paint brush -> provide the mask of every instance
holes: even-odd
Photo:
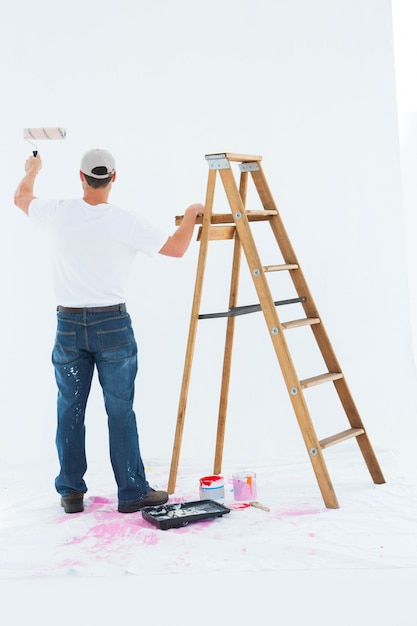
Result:
[[[256,501],[249,501],[249,505],[253,507],[258,508],[267,512],[270,512],[270,509],[264,505]]]

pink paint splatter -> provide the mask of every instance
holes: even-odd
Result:
[[[85,534],[73,537],[66,541],[64,545],[76,545],[85,544],[85,549],[92,553],[101,553],[102,550],[108,548],[120,549],[124,544],[126,539],[137,536],[138,542],[144,545],[151,546],[155,545],[159,542],[160,536],[153,531],[150,535],[148,531],[149,525],[140,515],[131,515],[127,516],[119,513],[115,510],[100,509],[91,511],[97,523],[93,526],[86,530]],[[96,503],[100,504],[104,502],[106,505],[109,501],[100,498]]]
[[[98,540],[103,544],[107,544],[112,543],[115,539],[120,537],[130,535],[130,529],[119,522],[108,521],[108,522],[101,523],[94,526],[89,529],[85,537],[86,538],[92,537],[97,540]]]
[[[160,537],[155,533],[153,533],[144,537],[143,543],[144,545],[148,545],[152,546],[158,544],[160,539]]]
[[[103,497],[94,496],[89,498],[86,504],[85,508],[85,512],[88,513],[92,513],[98,510],[104,506],[102,505],[107,505],[111,503],[111,500],[108,499]]]
[[[324,512],[321,510],[313,509],[310,509],[306,510],[290,510],[279,513],[279,517],[285,517],[289,516],[294,517],[307,515],[311,515],[318,514]]]
[[[104,504],[102,503],[106,504],[110,503],[110,500],[107,498],[102,497],[98,496],[94,496],[89,499],[92,503]]]

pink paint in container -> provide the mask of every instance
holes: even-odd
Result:
[[[256,473],[248,471],[243,471],[232,474],[233,481],[234,501],[250,501],[255,500],[257,496],[256,479]]]
[[[207,499],[216,501],[220,503],[224,502],[225,493],[224,488],[224,480],[223,476],[215,475],[207,476],[200,478],[199,484],[199,488],[200,500],[204,500]]]

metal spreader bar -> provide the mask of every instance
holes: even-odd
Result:
[[[261,304],[255,304],[253,305],[246,305],[235,307],[231,307],[228,311],[224,312],[213,313],[207,314],[200,314],[197,319],[211,319],[216,318],[231,317],[248,314],[261,311],[262,309]],[[307,298],[303,297],[299,297],[301,298],[296,298],[277,301],[273,302],[275,306],[279,306],[292,304],[305,302]]]

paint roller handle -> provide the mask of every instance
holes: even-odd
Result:
[[[36,151],[35,149],[32,153],[34,157],[36,157],[38,153],[37,149]]]

